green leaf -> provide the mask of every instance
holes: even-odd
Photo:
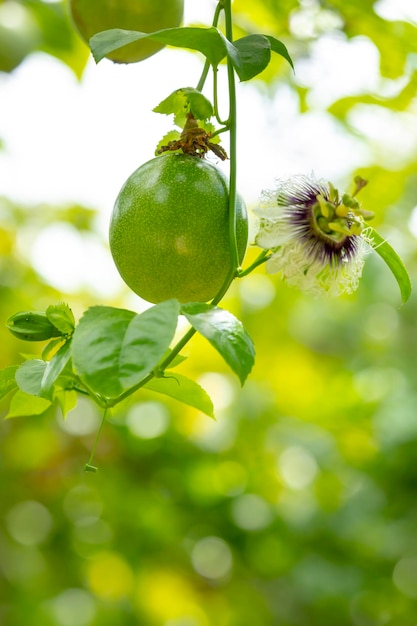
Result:
[[[52,340],[43,348],[41,355],[43,360],[48,360],[51,356],[52,353],[54,353],[56,348],[61,345],[65,341],[65,337],[61,336],[60,337]]]
[[[72,311],[68,305],[64,303],[61,303],[57,305],[53,305],[49,306],[46,310],[46,315],[49,321],[64,335],[68,335],[73,333],[75,326],[75,320]]]
[[[185,119],[185,114],[184,110],[187,109],[187,99],[183,89],[180,89],[173,92],[156,106],[153,111],[158,113],[168,115],[172,114],[177,115],[183,115]]]
[[[236,68],[240,67],[240,57],[236,49],[217,28],[181,27],[161,30],[151,33],[145,33],[136,31],[120,29],[111,29],[95,34],[89,41],[94,58],[97,63],[109,53],[125,45],[139,40],[148,38],[163,44],[200,51],[214,67],[217,67],[221,60],[227,55],[231,58]]]
[[[14,395],[11,400],[8,412],[4,418],[7,419],[16,417],[35,416],[40,415],[46,411],[52,404],[50,400],[25,393],[19,389]]]
[[[102,306],[95,306],[88,309],[81,318],[74,332],[72,344],[72,354],[74,369],[87,384],[96,392],[109,397],[115,397],[123,391],[124,387],[119,378],[119,359],[122,349],[122,344],[129,324],[135,316],[134,312],[122,309]]]
[[[51,361],[46,362],[38,359],[32,359],[25,362],[17,369],[15,377],[17,384],[21,390],[28,394],[41,397],[52,400],[52,394],[51,392],[52,386],[63,370],[68,362],[71,355],[70,350],[70,340],[63,345]]]
[[[56,399],[59,405],[64,419],[65,419],[68,413],[77,406],[77,401],[78,397],[76,392],[72,390],[59,389],[54,391],[54,399]]]
[[[191,112],[197,120],[208,120],[213,114],[213,108],[211,102],[200,92],[194,88],[189,87],[179,89],[175,91],[157,105],[152,111],[167,115],[174,114],[174,121],[178,126],[183,127],[185,123],[187,114]]]
[[[207,120],[212,117],[214,113],[212,104],[201,92],[196,89],[192,88],[187,88],[183,91],[185,91],[189,105],[190,111],[196,119],[201,120]]]
[[[180,138],[180,132],[176,130],[172,130],[165,134],[162,138],[158,143],[155,150],[155,155],[156,155],[160,154],[159,150],[164,146],[166,146],[172,141],[178,141]]]
[[[182,375],[169,373],[170,375],[153,379],[144,386],[153,391],[164,394],[201,411],[210,417],[214,419],[214,413],[212,401],[205,390],[194,381]]]
[[[294,70],[293,62],[286,47],[282,42],[271,36],[258,34],[253,34],[244,37],[233,42],[234,47],[238,51],[240,58],[240,66],[235,66],[238,75],[241,81],[245,81],[249,80],[260,73],[268,66],[271,56],[271,51],[275,52],[284,57]]]
[[[17,383],[15,377],[16,372],[19,366],[15,364],[14,366],[10,366],[0,370],[0,400],[5,397],[8,393],[17,388]]]
[[[179,354],[168,364],[167,369],[175,368],[176,367],[183,362],[186,361],[188,357]],[[170,352],[172,352],[170,349],[164,356],[164,360],[166,356],[167,357]]]
[[[284,57],[293,68],[293,63],[286,47],[282,42],[269,35],[250,35],[232,43],[216,28],[183,27],[162,30],[150,33],[119,29],[111,29],[95,34],[90,40],[90,47],[97,63],[109,53],[125,45],[144,38],[149,38],[163,44],[200,51],[214,67],[217,67],[221,60],[228,56],[241,80],[248,80],[263,70],[269,63],[271,50]]]
[[[123,392],[141,381],[148,373],[154,369],[169,347],[175,333],[180,304],[174,299],[156,305],[139,315],[127,310],[101,306],[96,306],[88,309],[81,319],[73,335],[72,350],[73,364],[76,371],[84,382],[96,393],[106,398],[116,398]]]
[[[265,36],[253,34],[242,38],[234,42],[234,46],[239,52],[241,60],[241,67],[237,72],[241,81],[245,81],[249,80],[264,70],[270,62],[271,54],[271,46],[269,41]]]
[[[71,355],[71,340],[69,340],[60,348],[51,360],[47,362],[41,383],[41,389],[42,395],[48,394],[52,387],[52,386],[66,366],[70,359]]]
[[[416,97],[417,89],[417,73],[415,70],[411,75],[409,81],[401,91],[393,96],[383,97],[379,94],[375,95],[371,93],[362,93],[358,95],[344,97],[332,103],[328,108],[328,112],[340,119],[345,120],[349,112],[357,105],[367,105],[385,107],[394,111],[403,111],[407,110]]]
[[[38,359],[31,359],[21,364],[16,373],[16,381],[21,391],[36,396],[42,396],[42,382],[47,364],[45,361]]]
[[[181,311],[193,327],[208,340],[221,355],[229,366],[238,376],[243,385],[254,364],[255,351],[252,340],[244,328],[242,323],[229,312],[217,307],[208,304],[190,303],[182,306]]]
[[[204,129],[207,133],[209,135],[210,135],[215,132],[216,128],[215,127],[212,123],[204,121],[200,121],[199,126]],[[218,134],[213,137],[210,137],[210,142],[216,144],[221,143],[221,135]]]
[[[276,53],[283,57],[290,65],[294,71],[294,65],[291,57],[285,45],[279,40],[272,36],[268,35],[263,35],[268,39],[270,43],[271,50]]]
[[[180,305],[177,300],[168,300],[150,308],[140,315],[136,315],[128,327],[123,344],[122,359],[124,378],[128,387],[132,386],[147,374],[154,369],[166,352],[173,339],[177,325]]]
[[[404,263],[395,251],[388,243],[376,230],[369,226],[369,237],[372,247],[384,261],[393,274],[399,286],[402,300],[403,303],[407,302],[412,292],[412,286],[410,278]]]

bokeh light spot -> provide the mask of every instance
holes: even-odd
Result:
[[[48,604],[49,609],[56,621],[61,626],[86,626],[91,623],[95,616],[96,612],[95,602],[91,595],[87,592],[81,589],[67,589],[51,600]]]
[[[235,393],[234,387],[228,378],[224,375],[212,372],[207,372],[199,377],[198,382],[207,392],[212,399],[216,411],[217,411],[227,408],[233,401]]]
[[[393,572],[393,581],[397,588],[405,595],[411,598],[417,598],[417,556],[405,557],[398,561]]]
[[[166,622],[165,622],[164,626],[200,626],[201,622],[198,618],[190,617],[181,617],[178,619],[171,619]]]
[[[153,619],[165,626],[178,623],[191,626],[209,626],[204,612],[200,607],[194,591],[188,580],[183,577],[177,572],[166,569],[161,569],[143,573],[139,577],[136,593],[137,605],[142,616],[144,610],[151,615]]]
[[[354,378],[354,384],[356,391],[360,394],[362,401],[371,403],[379,401],[387,397],[393,392],[405,389],[406,381],[403,373],[397,369],[392,367],[376,367],[376,366],[363,369],[356,374]]]
[[[107,542],[112,538],[113,534],[109,525],[101,519],[87,518],[84,524],[75,526],[75,536],[77,540],[84,544],[99,545]]]
[[[303,489],[312,483],[318,471],[318,467],[314,457],[308,450],[300,446],[290,446],[281,454],[278,460],[278,469],[282,478],[288,486],[294,489]]]
[[[103,506],[96,493],[90,488],[84,485],[79,485],[70,490],[66,496],[63,503],[64,510],[66,515],[74,524],[82,526],[91,524],[94,521],[98,519],[101,514]]]
[[[214,579],[220,579],[225,577],[229,574],[232,567],[232,553],[227,543],[218,537],[209,536],[197,541],[192,550],[191,557],[192,564],[196,572],[205,578]]]
[[[150,439],[158,437],[165,433],[168,427],[170,418],[169,412],[166,406],[159,402],[153,401],[138,403],[134,405],[129,409],[126,420],[127,425],[131,433],[138,438],[146,439]]]
[[[34,501],[24,501],[13,507],[8,513],[6,517],[6,522],[9,533],[16,541],[25,546],[35,546],[45,541],[52,528],[52,517],[47,508],[38,502]]]
[[[205,414],[201,414],[194,420],[193,431],[190,437],[194,443],[198,445],[201,449],[214,452],[220,452],[229,449],[234,443],[236,435],[236,424],[230,419],[217,419],[217,421],[211,420]],[[219,415],[217,411],[216,415]]]
[[[266,308],[273,300],[275,296],[275,288],[273,283],[269,277],[261,274],[255,275],[246,276],[244,281],[239,281],[239,289],[240,295],[247,309],[254,311],[257,311]]]
[[[399,318],[398,313],[394,307],[388,304],[377,303],[367,307],[364,324],[366,332],[372,339],[379,342],[392,341],[396,334],[399,324]]]
[[[97,596],[106,600],[118,600],[129,595],[133,585],[133,575],[130,567],[120,554],[108,551],[104,551],[94,555],[87,567],[87,579],[92,592]]]
[[[100,418],[96,407],[87,399],[79,397],[76,407],[70,412],[64,421],[60,416],[58,419],[58,424],[62,430],[74,436],[85,436],[94,433],[98,427]]]
[[[255,494],[245,494],[234,500],[232,504],[232,516],[236,525],[245,530],[254,531],[262,529],[269,525],[273,518],[273,515],[270,507],[263,498]]]
[[[218,492],[222,495],[232,497],[239,495],[244,491],[247,481],[247,475],[246,471],[242,465],[234,461],[225,461],[218,464],[213,479]]]
[[[46,572],[48,567],[47,560],[41,550],[36,547],[21,546],[17,546],[12,549],[6,550],[2,549],[1,563],[0,567],[2,576],[16,585],[24,585],[31,584],[35,581],[40,579]]]

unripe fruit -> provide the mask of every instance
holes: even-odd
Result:
[[[149,33],[159,30],[179,26],[182,20],[183,12],[183,0],[69,0],[70,12],[75,25],[82,38],[88,43],[90,38],[95,34],[102,31],[115,28],[138,31]],[[165,46],[149,39],[145,39],[127,45],[105,56],[117,63],[131,63],[143,60],[154,54]]]
[[[36,47],[40,38],[39,28],[30,10],[21,4],[12,0],[6,0],[4,3],[0,2],[0,71],[10,72],[16,68]]]
[[[229,200],[227,179],[219,169],[203,159],[182,154],[171,154],[152,159],[137,169],[128,179],[122,188],[116,201],[110,225],[110,247],[116,265],[123,279],[132,290],[144,299],[154,303],[173,298],[183,302],[205,302],[214,298],[223,285],[231,269],[232,259],[229,237]],[[248,231],[246,206],[239,196],[237,202],[236,231],[240,263],[246,250]]]

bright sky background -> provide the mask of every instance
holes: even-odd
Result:
[[[117,193],[128,176],[144,162],[153,157],[155,146],[163,134],[172,128],[171,119],[152,112],[153,108],[174,89],[196,85],[202,69],[202,59],[199,55],[179,50],[165,49],[145,62],[126,66],[104,61],[97,65],[91,59],[81,82],[58,60],[41,53],[32,55],[10,75],[0,73],[0,134],[6,149],[0,153],[0,194],[30,205],[80,203],[100,210],[100,231],[106,236],[108,222]],[[297,98],[284,83],[269,100],[251,83],[238,85],[239,158],[238,187],[250,207],[255,203],[262,189],[272,186],[274,178],[315,171],[316,176],[344,185],[350,183],[345,177],[351,169],[372,159],[371,149],[358,139],[349,136],[324,112],[328,103],[339,96],[380,88],[377,51],[367,39],[359,38],[348,42],[336,34],[329,34],[314,45],[311,58],[298,63],[296,69],[298,82],[312,87],[311,96],[315,111],[299,115]],[[120,291],[121,282],[108,254],[94,240],[84,241],[67,227],[52,225],[33,242],[32,254],[34,264],[52,283],[64,291],[78,288],[80,284],[104,294]],[[385,120],[358,113],[355,122],[359,128],[372,123],[371,131],[386,148],[387,159],[396,159],[395,150],[415,149],[417,134],[415,127],[399,116],[394,128]],[[380,13],[388,19],[400,18],[417,19],[417,3],[413,0],[383,0],[379,5]],[[210,24],[215,0],[199,0],[199,4],[186,0],[185,23],[195,21]],[[402,86],[389,83],[384,89],[394,92]]]

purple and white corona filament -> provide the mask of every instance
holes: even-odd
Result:
[[[355,291],[363,270],[365,254],[369,248],[365,220],[371,218],[372,214],[362,210],[355,196],[366,183],[363,179],[355,178],[356,188],[353,195],[345,194],[340,197],[339,192],[329,183],[318,181],[312,177],[300,175],[285,181],[278,181],[276,188],[262,193],[260,205],[254,212],[260,218],[258,230],[255,240],[256,245],[272,252],[266,263],[266,268],[269,273],[281,272],[284,281],[314,295],[324,294],[338,295]]]

